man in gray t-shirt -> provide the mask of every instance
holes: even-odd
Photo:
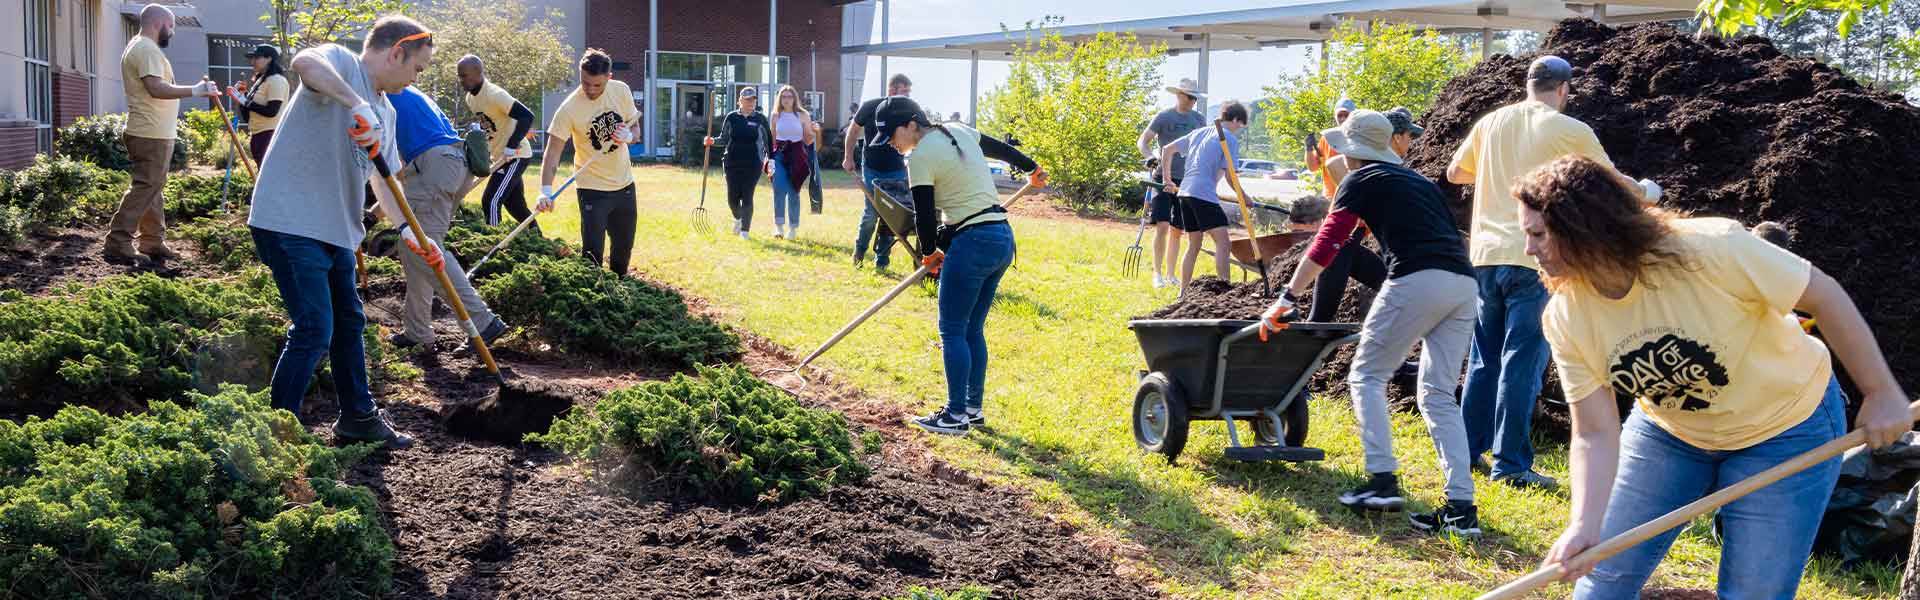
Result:
[[[1174,97],[1176,105],[1157,114],[1142,132],[1137,144],[1141,153],[1150,163],[1148,169],[1150,176],[1160,171],[1151,164],[1160,154],[1161,147],[1184,137],[1194,130],[1207,125],[1207,120],[1195,107],[1202,95],[1192,79],[1183,79],[1179,85],[1165,88]],[[1173,194],[1157,190],[1152,192],[1146,208],[1148,223],[1155,225],[1154,256],[1154,288],[1179,283],[1176,275],[1179,235],[1169,235],[1179,213],[1175,206],[1178,198]],[[1176,179],[1184,173],[1185,155],[1175,154],[1170,171]]]
[[[338,441],[378,443],[393,448],[410,446],[412,438],[391,428],[368,390],[363,334],[365,319],[356,287],[355,249],[365,236],[362,213],[369,183],[392,221],[401,214],[371,161],[382,160],[398,173],[399,150],[393,139],[395,111],[383,93],[403,91],[433,59],[432,33],[410,18],[389,15],[375,22],[359,55],[332,43],[302,51],[290,63],[304,85],[291,99],[265,157],[253,195],[249,225],[258,256],[270,269],[292,325],[271,379],[272,406],[300,415],[306,389],[322,357],[329,357],[341,411],[333,432]],[[412,250],[435,265],[440,261],[439,249],[429,240],[417,240],[405,227],[401,236]]]

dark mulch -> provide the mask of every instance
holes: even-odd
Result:
[[[164,278],[193,277],[217,278],[220,270],[208,267],[197,259],[199,253],[195,244],[182,240],[171,240],[168,247],[182,255],[181,259],[159,263],[142,258],[134,260],[106,260],[102,253],[105,227],[67,229],[47,234],[34,235],[11,248],[0,247],[0,289],[12,289],[35,295],[71,283],[85,284],[114,276],[150,272]]]

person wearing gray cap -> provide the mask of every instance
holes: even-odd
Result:
[[[732,232],[744,240],[748,239],[753,210],[753,194],[762,171],[770,171],[769,150],[772,146],[772,131],[765,116],[757,110],[757,89],[752,87],[742,87],[738,93],[736,110],[725,117],[723,127],[719,136],[707,139],[706,144],[724,143],[723,165],[726,187],[726,197],[734,219]]]
[[[1179,85],[1165,88],[1175,98],[1175,106],[1158,113],[1141,133],[1137,145],[1151,173],[1158,175],[1158,157],[1161,144],[1181,139],[1196,129],[1207,126],[1207,119],[1194,107],[1204,94],[1198,91],[1198,86],[1192,79],[1182,79]],[[1178,282],[1179,247],[1180,235],[1171,231],[1177,226],[1177,194],[1161,190],[1151,196],[1148,208],[1148,223],[1155,227],[1153,284],[1155,289]],[[1185,177],[1185,152],[1176,152],[1169,171],[1173,177],[1172,184],[1177,187]]]
[[[1438,185],[1401,164],[1418,128],[1407,114],[1358,110],[1340,127],[1322,133],[1351,170],[1322,225],[1280,298],[1262,315],[1262,337],[1298,316],[1297,299],[1352,238],[1352,233],[1363,219],[1381,242],[1387,265],[1386,279],[1366,316],[1348,381],[1361,434],[1365,466],[1371,476],[1365,485],[1338,496],[1341,504],[1361,510],[1398,511],[1407,503],[1399,488],[1386,390],[1390,379],[1418,341],[1422,345],[1417,402],[1432,437],[1446,478],[1445,503],[1431,512],[1411,516],[1413,526],[1424,531],[1469,536],[1480,535],[1465,427],[1453,394],[1472,334],[1475,317],[1476,285],[1465,244]]]
[[[1570,95],[1573,69],[1565,59],[1549,55],[1534,60],[1528,68],[1525,100],[1498,109],[1478,120],[1452,158],[1446,174],[1451,183],[1474,186],[1469,247],[1480,300],[1462,403],[1476,469],[1481,454],[1492,450],[1491,479],[1519,487],[1555,487],[1558,482],[1533,470],[1534,455],[1529,435],[1535,405],[1550,352],[1541,330],[1541,314],[1550,296],[1540,278],[1537,261],[1526,255],[1520,205],[1510,191],[1516,178],[1555,159],[1571,154],[1587,157],[1610,169],[1614,167],[1591,127],[1561,112]]]

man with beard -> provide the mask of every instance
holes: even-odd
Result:
[[[477,115],[482,128],[488,135],[491,159],[496,164],[508,157],[513,157],[492,172],[483,193],[483,206],[487,224],[492,225],[500,223],[500,211],[503,206],[517,221],[532,218],[525,200],[522,175],[531,158],[530,146],[525,140],[536,119],[532,111],[503,88],[487,80],[483,61],[475,55],[465,55],[456,66],[461,87],[467,94],[465,100],[467,107]],[[537,224],[529,227],[537,230]]]
[[[157,262],[177,256],[164,243],[163,192],[176,136],[177,118],[180,98],[218,95],[218,87],[205,79],[192,86],[175,86],[171,64],[162,51],[169,43],[175,30],[175,16],[165,6],[150,3],[139,13],[140,32],[127,43],[123,52],[121,67],[128,108],[124,139],[133,167],[130,187],[112,218],[103,251],[108,260],[135,260],[142,253]],[[137,253],[134,245],[136,230],[139,244]]]

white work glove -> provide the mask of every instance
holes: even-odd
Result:
[[[242,106],[248,103],[245,98],[236,87],[228,87],[228,95],[237,106]]]
[[[408,249],[425,260],[429,266],[439,270],[442,266],[444,260],[439,247],[431,240],[419,240],[414,236],[412,227],[402,227],[400,230],[401,238]]]
[[[540,189],[540,198],[536,204],[536,211],[543,213],[552,211],[554,207],[554,191],[552,185],[542,185]]]
[[[1291,290],[1283,290],[1282,295],[1262,314],[1259,325],[1259,337],[1262,342],[1267,341],[1270,333],[1281,331],[1288,327],[1287,323],[1297,317],[1294,305],[1298,299],[1292,294]]]
[[[1654,181],[1648,178],[1644,178],[1637,181],[1642,189],[1644,199],[1648,202],[1656,202],[1661,199],[1664,190]]]
[[[193,95],[197,97],[213,97],[218,96],[220,91],[216,83],[209,80],[204,79],[192,86]]]
[[[622,125],[614,130],[614,140],[620,144],[624,145],[631,144],[634,140],[634,135],[631,127]]]
[[[349,134],[356,145],[365,148],[376,148],[382,136],[381,124],[376,113],[367,101],[362,101],[351,108],[350,115]]]

